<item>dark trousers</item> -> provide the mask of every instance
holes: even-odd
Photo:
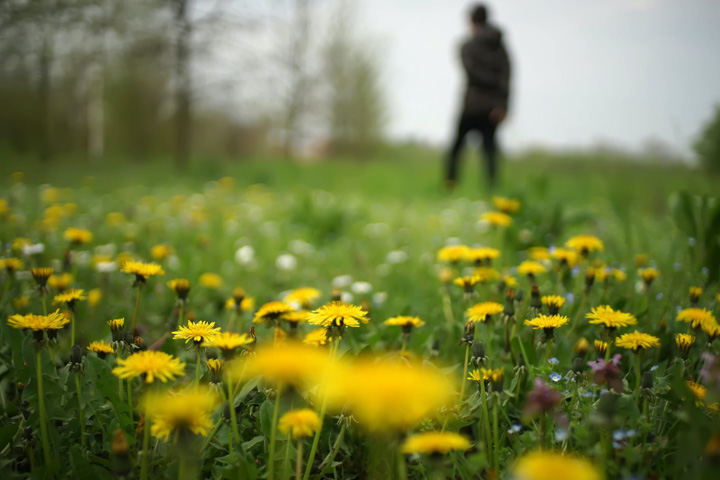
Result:
[[[474,130],[480,133],[482,137],[482,148],[485,158],[489,185],[492,187],[495,182],[497,170],[496,160],[497,154],[496,136],[497,124],[489,120],[489,114],[471,114],[463,113],[460,118],[458,125],[456,137],[450,150],[447,158],[446,169],[446,180],[453,182],[457,181],[459,159],[468,133]]]

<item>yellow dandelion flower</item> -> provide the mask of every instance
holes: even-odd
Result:
[[[474,286],[481,281],[480,277],[475,275],[466,276],[455,278],[453,281],[454,284],[461,287],[466,291],[472,291]]]
[[[15,271],[19,270],[23,268],[23,263],[20,259],[16,258],[5,258],[0,260],[0,267],[5,269],[11,273]]]
[[[485,246],[475,247],[468,249],[466,258],[470,261],[476,263],[486,263],[499,257],[500,255],[500,251],[494,248]]]
[[[453,432],[440,432],[432,431],[409,436],[402,445],[402,452],[406,454],[418,453],[427,455],[446,454],[452,450],[459,450],[463,451],[470,448],[470,443],[465,437]]]
[[[618,347],[630,349],[636,352],[641,349],[660,346],[660,342],[659,338],[636,330],[635,332],[623,334],[615,340],[615,343]]]
[[[32,268],[31,273],[36,282],[41,286],[44,286],[53,273],[53,268],[42,267],[44,268]]]
[[[703,288],[695,286],[691,286],[689,289],[689,293],[690,301],[693,303],[697,303],[699,299],[703,292]]]
[[[73,281],[73,274],[65,272],[60,274],[54,274],[49,277],[46,283],[52,288],[59,291],[63,291],[67,289]]]
[[[187,326],[180,326],[179,329],[173,332],[174,339],[184,339],[186,343],[191,340],[198,345],[207,341],[216,335],[221,331],[220,327],[214,327],[215,322],[197,321],[199,322],[188,321]]]
[[[611,268],[609,272],[609,275],[613,277],[616,281],[620,282],[624,282],[627,278],[627,274],[623,271],[617,268]]]
[[[191,433],[196,435],[207,436],[213,427],[213,423],[210,415],[219,402],[218,396],[210,390],[205,388],[183,390],[177,393],[171,391],[158,394],[150,394],[145,397],[141,404],[144,411],[151,424],[150,431],[155,437],[167,440],[173,435],[176,439],[176,434]]]
[[[320,419],[317,413],[313,410],[305,408],[301,409],[290,410],[281,417],[278,424],[279,431],[285,435],[291,434],[293,439],[305,438],[313,435],[321,426]]]
[[[301,308],[306,309],[310,309],[314,302],[320,298],[321,294],[320,290],[310,287],[303,287],[290,291],[283,299],[283,301],[288,304],[297,304]]]
[[[636,267],[642,267],[647,266],[648,262],[649,264],[649,259],[648,255],[643,253],[639,253],[634,256],[634,262]]]
[[[98,305],[100,302],[102,298],[102,293],[101,289],[97,288],[93,289],[88,292],[88,305],[92,308]]]
[[[658,270],[652,267],[647,267],[638,269],[638,274],[643,280],[645,284],[649,286],[660,274]]]
[[[489,211],[483,213],[480,218],[480,220],[486,222],[495,227],[506,227],[512,224],[512,217],[511,217],[505,213],[497,211]]]
[[[63,235],[65,240],[75,244],[85,244],[91,242],[93,238],[93,234],[88,230],[74,227],[71,227],[66,229]]]
[[[518,287],[520,285],[519,284],[516,278],[511,275],[507,274],[503,274],[501,277],[500,281],[504,284],[504,288],[510,288],[514,289]]]
[[[550,260],[551,256],[547,247],[537,246],[533,247],[530,247],[528,251],[531,260],[539,261]]]
[[[483,381],[488,381],[494,383],[499,383],[503,381],[504,377],[504,367],[497,369],[485,368],[475,369],[469,373],[467,380],[475,381],[479,383]]]
[[[325,371],[330,365],[327,352],[295,342],[289,342],[282,345],[258,348],[256,354],[250,357],[244,362],[236,362],[227,366],[232,378],[245,379],[260,376],[271,382],[281,385],[291,385],[300,390],[319,383]]]
[[[551,331],[564,325],[569,322],[569,318],[565,316],[559,315],[544,315],[542,314],[530,320],[525,320],[524,324],[529,326],[533,326],[534,329],[542,329],[546,331]]]
[[[523,261],[517,268],[517,273],[521,275],[525,275],[531,277],[548,272],[544,265],[536,261]]]
[[[315,325],[321,325],[327,327],[359,327],[360,323],[366,324],[370,321],[367,316],[367,312],[360,307],[340,301],[333,301],[313,311],[308,319],[308,323]]]
[[[603,358],[607,352],[608,344],[607,342],[597,339],[595,340],[594,341],[594,349],[598,358]]]
[[[190,289],[190,284],[189,280],[182,278],[179,278],[171,280],[167,283],[168,287],[174,291],[179,299],[184,300],[186,299],[189,293]]]
[[[222,277],[220,275],[213,273],[204,273],[198,278],[198,283],[202,286],[209,289],[217,289],[221,287],[223,283]]]
[[[720,334],[720,325],[716,322],[707,322],[702,325],[702,331],[707,335],[710,342],[714,341]]]
[[[62,313],[58,310],[55,311],[47,315],[37,315],[33,314],[21,315],[18,314],[8,317],[7,325],[17,329],[31,329],[34,331],[40,331],[57,330],[61,329],[71,321]]]
[[[573,353],[578,356],[584,356],[588,351],[590,347],[589,341],[585,337],[581,337],[575,344],[573,347]]]
[[[303,338],[302,343],[316,347],[326,345],[328,341],[327,336],[327,330],[324,328],[318,328],[311,331]]]
[[[693,394],[695,398],[695,402],[696,406],[705,408],[712,413],[716,413],[720,412],[720,403],[716,402],[708,405],[705,403],[705,399],[707,392],[707,388],[701,384],[691,381],[686,381],[686,384]]]
[[[107,343],[102,340],[98,341],[94,341],[89,344],[87,348],[88,351],[94,352],[98,354],[98,356],[102,355],[103,356],[107,354],[115,353],[115,352],[111,344]]]
[[[418,317],[414,316],[395,316],[397,317],[392,317],[385,320],[384,324],[390,326],[400,326],[405,328],[409,328],[418,327],[425,325],[425,322]]]
[[[159,244],[153,246],[150,251],[151,257],[155,260],[162,260],[168,257],[173,253],[173,249],[170,245],[164,244]]]
[[[239,309],[239,313],[247,311],[253,310],[255,306],[255,298],[251,297],[247,297],[241,298],[238,303],[237,297],[231,297],[226,300],[225,305],[225,310],[234,310]]]
[[[71,306],[77,301],[85,300],[86,298],[84,289],[76,289],[72,288],[74,289],[67,290],[54,296],[53,301],[54,305],[62,304],[66,304]]]
[[[311,312],[304,310],[300,310],[298,311],[292,311],[284,315],[283,315],[282,319],[292,324],[296,324],[303,323],[307,322]]]
[[[185,364],[178,359],[164,352],[148,350],[136,353],[125,358],[117,358],[117,367],[113,368],[112,373],[120,378],[126,379],[130,379],[144,375],[144,379],[146,383],[152,383],[157,379],[165,383],[179,377],[183,376],[185,371]]]
[[[598,237],[591,235],[578,235],[570,238],[566,243],[566,247],[574,250],[583,255],[597,251],[603,251],[604,247],[603,243]]]
[[[496,315],[502,313],[504,307],[501,303],[487,301],[479,303],[467,309],[466,314],[469,321],[476,322],[483,322],[487,321],[489,316]]]
[[[328,406],[330,410],[339,412],[346,408],[358,421],[361,427],[372,432],[404,432],[424,418],[435,413],[439,408],[452,402],[455,392],[455,386],[450,377],[437,370],[411,361],[407,363],[388,360],[376,360],[370,358],[357,360],[344,372],[332,376],[327,386]]]
[[[284,315],[295,311],[294,308],[286,303],[277,301],[272,301],[261,306],[255,314],[253,319],[253,323],[264,323],[270,321],[270,322],[281,319]]]
[[[545,450],[526,454],[516,461],[512,470],[514,478],[525,480],[603,480],[604,476],[599,469],[588,460],[570,455]]]
[[[13,307],[14,307],[16,311],[26,309],[30,302],[30,298],[24,295],[13,299]]]
[[[13,251],[17,252],[21,251],[26,247],[30,246],[32,243],[30,239],[22,237],[17,237],[12,241],[11,248]]]
[[[211,374],[211,383],[216,384],[222,382],[222,374],[224,370],[224,365],[222,361],[218,359],[214,358],[210,358],[205,362],[207,367]]]
[[[551,256],[559,261],[560,265],[567,266],[571,268],[575,266],[579,262],[578,253],[574,250],[565,249],[561,248],[557,248],[552,251]]]
[[[557,314],[560,309],[564,306],[566,300],[564,297],[557,295],[547,295],[541,297],[541,303],[547,307],[551,315]]]
[[[492,199],[493,206],[502,212],[510,214],[516,212],[520,209],[521,205],[519,200],[515,198],[510,198],[499,196],[493,196]]]
[[[465,245],[450,245],[442,248],[438,251],[437,255],[437,259],[442,262],[457,263],[464,260],[468,257],[469,248]]]
[[[489,281],[493,281],[500,278],[500,273],[493,268],[484,266],[476,268],[472,276],[475,277],[479,283],[485,283]]]
[[[136,275],[136,280],[144,282],[147,278],[151,276],[164,275],[165,273],[161,266],[155,263],[151,262],[146,263],[133,260],[128,260],[121,264],[121,271],[125,273]]]
[[[677,334],[675,338],[677,347],[683,358],[687,358],[689,351],[696,339],[696,337],[691,335],[683,334]]]
[[[106,224],[111,227],[116,227],[120,225],[125,222],[125,215],[120,212],[111,212],[106,215],[105,220]]]
[[[604,305],[593,308],[590,313],[586,314],[586,318],[590,319],[588,323],[595,324],[601,324],[608,328],[613,329],[620,327],[624,327],[637,324],[637,319],[632,314],[615,310],[608,305]]]
[[[241,334],[233,332],[221,332],[206,339],[202,345],[204,347],[210,347],[217,348],[226,352],[233,351],[240,347],[254,343],[254,339],[245,333]]]
[[[108,325],[113,332],[122,331],[124,327],[124,318],[117,318],[119,319],[114,319],[106,322]]]
[[[677,313],[676,321],[690,323],[691,327],[696,329],[701,328],[706,324],[710,325],[717,324],[716,319],[712,312],[706,309],[696,308],[686,308]]]

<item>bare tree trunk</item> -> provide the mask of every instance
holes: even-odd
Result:
[[[191,92],[192,88],[191,67],[191,52],[190,48],[191,32],[191,26],[188,16],[188,5],[191,0],[174,0],[175,12],[175,27],[177,32],[175,56],[176,77],[175,94],[176,110],[175,114],[176,130],[175,155],[176,165],[179,170],[184,170],[187,166],[192,146],[192,135]]]
[[[296,0],[295,9],[295,19],[291,27],[292,42],[289,61],[290,65],[291,86],[286,106],[284,128],[285,132],[284,143],[284,157],[289,160],[293,155],[293,144],[295,139],[301,136],[301,124],[297,121],[304,111],[307,94],[307,85],[306,59],[309,41],[309,25],[310,21],[309,8],[309,0]]]

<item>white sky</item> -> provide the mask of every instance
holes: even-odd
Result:
[[[514,149],[539,145],[554,147],[589,147],[602,140],[630,149],[640,148],[648,138],[661,139],[683,152],[711,113],[713,104],[720,102],[720,0],[490,0],[491,21],[502,27],[513,64],[511,115],[503,131],[505,148]],[[389,134],[394,138],[414,138],[443,144],[449,140],[460,103],[463,77],[457,57],[458,46],[467,31],[466,13],[472,2],[461,0],[360,0],[363,29],[380,39],[378,53],[384,61],[384,79],[390,104]]]

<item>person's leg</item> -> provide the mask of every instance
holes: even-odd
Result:
[[[482,135],[482,147],[487,168],[487,178],[490,189],[492,189],[495,185],[497,177],[497,147],[496,138],[497,124],[488,119],[483,121],[479,128]]]
[[[446,188],[450,190],[452,189],[457,181],[458,169],[458,164],[461,152],[464,145],[466,135],[467,135],[470,130],[470,123],[468,117],[464,115],[461,116],[459,121],[455,139],[448,154],[446,162],[445,183]]]

